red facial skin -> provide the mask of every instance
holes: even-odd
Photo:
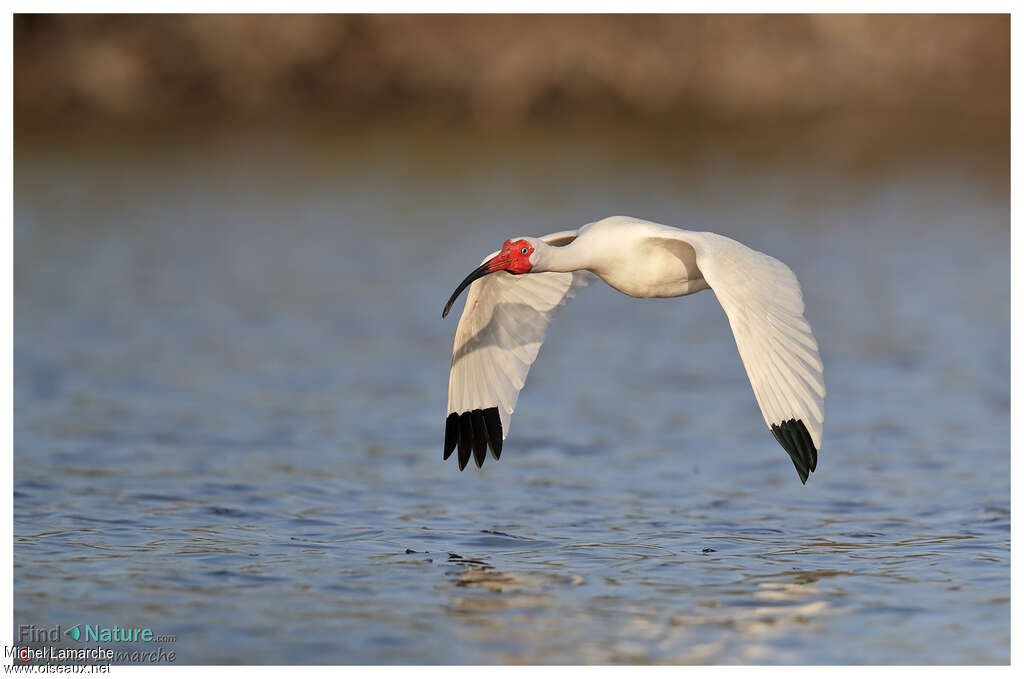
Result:
[[[515,241],[507,240],[503,245],[502,249],[489,263],[489,272],[503,270],[515,274],[523,274],[531,271],[530,255],[534,252],[534,248],[524,239]]]

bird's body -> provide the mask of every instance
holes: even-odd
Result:
[[[740,355],[767,425],[794,462],[802,482],[816,466],[824,416],[825,385],[817,344],[803,314],[804,305],[797,278],[784,263],[721,235],[708,232],[694,232],[627,217],[610,217],[572,231],[506,241],[502,250],[491,255],[463,281],[447,304],[443,316],[462,290],[469,286],[466,306],[457,328],[449,386],[444,455],[445,460],[457,447],[460,470],[472,455],[481,467],[489,447],[497,460],[518,396],[556,310],[596,276],[620,292],[637,298],[678,297],[711,288],[728,316]]]
[[[613,288],[629,296],[640,298],[661,298],[687,295],[708,288],[696,263],[695,252],[682,241],[672,240],[673,235],[689,233],[679,229],[623,218],[610,218],[581,228],[572,242],[552,252],[556,266],[549,271],[568,271],[584,269],[598,276]]]

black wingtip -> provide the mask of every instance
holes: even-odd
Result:
[[[817,451],[807,430],[802,420],[790,419],[777,424],[771,425],[771,430],[776,439],[789,455],[795,466],[802,484],[806,484],[809,474],[815,470],[817,462]]]
[[[459,416],[455,413],[450,413],[446,419],[445,432],[445,438],[443,456],[443,460],[447,460],[451,455],[457,445],[459,428]]]
[[[483,413],[487,428],[488,441],[490,446],[491,452],[495,460],[500,460],[503,438],[503,431],[500,417],[496,407],[484,409]]]
[[[477,409],[472,411],[473,423],[473,453],[475,462],[478,469],[481,468],[486,458],[487,448],[488,444],[487,439],[487,430],[482,411],[483,410]]]
[[[463,412],[459,417],[458,462],[458,468],[461,472],[465,467],[469,460],[471,455],[473,434],[472,423],[472,416],[470,412]]]
[[[445,427],[444,460],[448,459],[454,450],[458,450],[458,467],[461,472],[472,458],[479,469],[483,466],[489,447],[495,460],[500,459],[503,438],[501,420],[496,407],[477,409],[460,413],[451,412],[447,417]]]

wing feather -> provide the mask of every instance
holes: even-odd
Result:
[[[766,423],[793,460],[802,481],[815,469],[822,438],[826,389],[818,346],[810,327],[803,315],[805,307],[799,282],[788,266],[774,258],[721,235],[705,232],[699,233],[664,227],[655,237],[685,242],[695,250],[697,267],[719,301],[729,320],[740,356]]]
[[[486,421],[488,442],[496,459],[500,454],[500,442],[507,436],[511,417],[530,369],[538,354],[551,320],[558,309],[594,278],[586,272],[513,275],[502,271],[477,279],[469,287],[464,309],[456,331],[449,383],[446,430],[445,450],[462,442],[463,430],[447,424],[453,414],[461,421],[462,414],[470,412],[472,421]],[[576,231],[566,231],[541,237],[548,244],[559,246],[569,243],[576,237]],[[462,470],[469,458],[460,453],[459,466]],[[500,424],[500,432],[494,433],[492,424]],[[471,441],[459,448],[464,451],[473,445]],[[478,464],[483,464],[480,456],[474,456]]]

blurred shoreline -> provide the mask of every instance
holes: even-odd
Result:
[[[923,126],[971,143],[1009,137],[1009,16],[1003,15],[88,15],[14,15],[14,112],[19,129],[100,124],[141,127],[283,124],[291,120],[425,119],[491,129],[505,129],[548,120],[643,122],[663,126],[732,127],[810,121],[893,128],[894,137]]]
[[[249,148],[265,162],[278,162],[265,146],[330,172],[329,154],[372,156],[397,146],[443,173],[482,156],[474,148],[497,159],[530,147],[538,158],[587,155],[629,170],[630,163],[663,162],[686,174],[729,158],[752,166],[788,166],[800,172],[852,177],[952,166],[981,178],[1000,195],[1009,192],[1009,18],[1004,15],[767,15],[325,15],[15,15],[14,123],[17,160],[48,149],[104,155],[165,153],[192,149],[194,159],[214,149]]]

